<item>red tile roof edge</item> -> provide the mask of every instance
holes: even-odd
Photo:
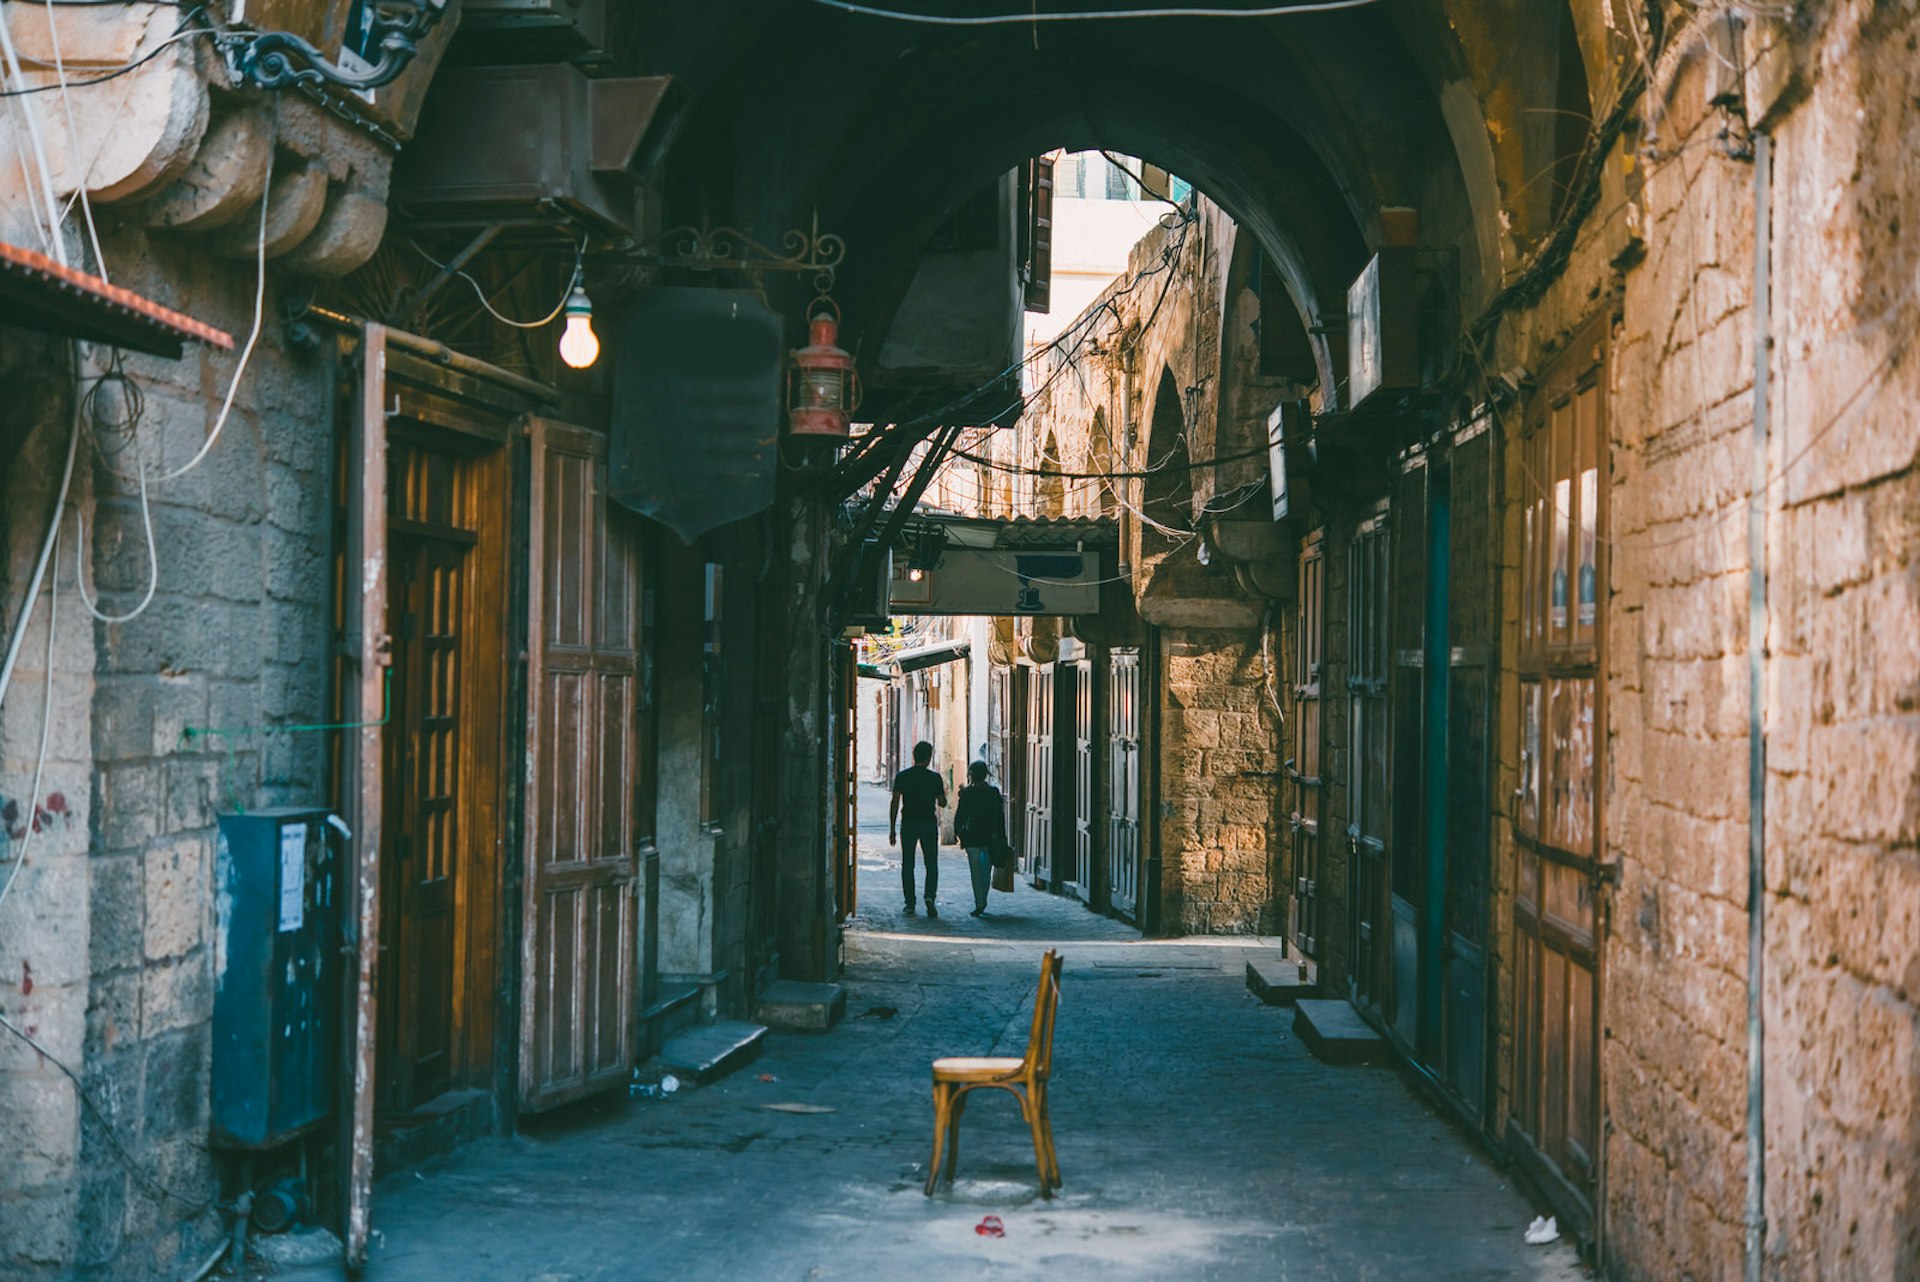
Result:
[[[226,332],[150,300],[135,292],[112,284],[96,276],[62,265],[45,255],[0,241],[0,263],[26,269],[51,278],[70,288],[93,296],[108,304],[125,309],[172,330],[181,337],[195,339],[226,350],[234,349],[234,338]]]

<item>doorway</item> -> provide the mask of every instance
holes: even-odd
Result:
[[[1347,677],[1350,779],[1348,842],[1350,864],[1349,937],[1349,994],[1356,1005],[1377,1012],[1384,997],[1388,853],[1388,713],[1389,649],[1387,627],[1390,558],[1387,502],[1383,499],[1355,528],[1349,544],[1349,664]]]
[[[482,1085],[494,1019],[493,969],[498,870],[495,844],[484,838],[488,816],[500,813],[505,625],[500,599],[504,547],[498,533],[485,534],[485,513],[506,508],[504,450],[477,456],[469,443],[440,440],[427,428],[395,420],[387,457],[387,532],[389,571],[385,629],[392,642],[386,697],[388,724],[382,737],[384,858],[380,862],[379,940],[383,953],[376,1010],[376,1100],[381,1113],[407,1114],[455,1087]]]
[[[1109,656],[1108,711],[1108,893],[1111,910],[1127,920],[1137,922],[1140,864],[1141,776],[1140,665],[1137,648],[1113,649]]]
[[[1292,697],[1294,752],[1285,762],[1294,797],[1289,822],[1294,857],[1292,898],[1287,932],[1304,957],[1318,958],[1322,935],[1320,892],[1322,851],[1321,832],[1324,781],[1322,773],[1321,674],[1324,602],[1324,530],[1315,530],[1304,540],[1299,556]]]

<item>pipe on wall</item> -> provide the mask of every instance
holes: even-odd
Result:
[[[1771,139],[1759,132],[1753,142],[1755,221],[1753,321],[1754,382],[1752,447],[1748,525],[1749,583],[1748,613],[1749,755],[1748,932],[1748,1056],[1746,1137],[1745,1274],[1746,1282],[1761,1282],[1764,1272],[1765,1214],[1765,1024],[1764,1020],[1766,715],[1764,681],[1767,622],[1767,514],[1768,492],[1772,176]]]

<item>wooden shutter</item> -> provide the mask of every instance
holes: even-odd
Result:
[[[641,624],[639,539],[631,517],[608,509],[606,439],[598,433],[536,419],[531,421],[528,665],[529,752],[525,832],[526,869],[521,1056],[521,1108],[539,1110],[624,1082],[634,1053],[635,895],[635,799],[640,786],[638,720]]]
[[[1044,314],[1050,311],[1052,259],[1051,241],[1054,186],[1054,161],[1048,158],[1036,158],[1031,162],[1029,179],[1028,276],[1025,291],[1025,311]]]

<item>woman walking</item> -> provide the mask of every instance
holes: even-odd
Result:
[[[959,791],[955,813],[955,835],[967,852],[975,905],[971,915],[978,917],[985,914],[994,853],[1008,847],[1003,797],[999,790],[987,782],[988,766],[984,761],[974,761],[969,768],[970,784]]]

